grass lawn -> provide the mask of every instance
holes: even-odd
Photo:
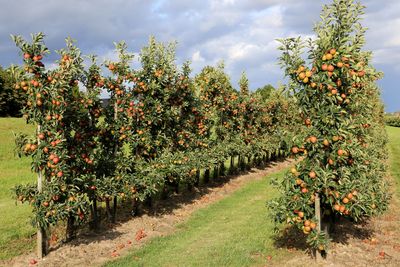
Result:
[[[400,196],[400,127],[387,127],[387,130],[390,142],[389,143],[389,147],[390,167],[390,171],[395,181],[397,190],[397,196]]]
[[[266,201],[276,195],[276,191],[271,188],[269,181],[271,177],[282,177],[283,172],[259,180],[252,182],[226,198],[194,213],[188,221],[178,226],[177,232],[172,235],[153,239],[140,250],[132,251],[129,255],[118,260],[107,264],[106,266],[247,266],[256,265],[261,266],[268,263],[266,257],[271,255],[274,262],[279,262],[289,255],[286,250],[280,250],[274,247],[273,240],[273,225],[267,216]]]
[[[30,158],[23,158],[21,159],[14,155],[14,140],[13,131],[17,132],[32,133],[34,127],[26,125],[24,119],[8,118],[0,118],[0,215],[0,260],[7,259],[25,252],[34,246],[33,240],[28,238],[34,233],[34,228],[31,226],[29,217],[31,213],[29,205],[15,205],[10,188],[19,183],[27,183],[34,180],[35,175],[30,170]]]

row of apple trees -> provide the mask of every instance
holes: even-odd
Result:
[[[386,125],[394,127],[400,127],[400,116],[398,115],[386,115],[385,118]]]
[[[32,170],[37,173],[38,181],[33,184],[16,186],[15,191],[18,201],[29,203],[33,209],[33,222],[43,238],[40,250],[45,251],[50,227],[66,222],[66,239],[74,238],[77,226],[89,224],[95,228],[99,225],[102,210],[111,222],[115,222],[118,203],[131,201],[133,214],[137,212],[139,204],[158,196],[165,197],[171,189],[178,190],[183,184],[191,188],[209,180],[212,174],[214,178],[254,165],[264,163],[274,157],[285,155],[291,146],[290,142],[292,133],[300,131],[296,118],[297,110],[294,100],[282,92],[275,92],[268,100],[249,91],[247,78],[243,75],[240,81],[240,92],[233,88],[222,64],[216,67],[207,66],[192,79],[189,63],[184,63],[182,67],[177,66],[175,56],[175,44],[161,44],[151,37],[148,45],[142,49],[139,60],[142,67],[132,69],[133,54],[128,51],[125,42],[115,44],[119,59],[98,65],[94,56],[84,58],[72,40],[68,39],[66,48],[58,51],[58,60],[49,68],[44,65],[44,57],[50,52],[43,42],[44,34],[32,35],[32,41],[28,42],[19,36],[12,37],[22,53],[24,66],[12,69],[16,81],[15,90],[20,90],[28,97],[23,110],[27,123],[35,125],[37,131],[31,136],[21,135],[17,137],[18,153],[32,157]],[[103,108],[100,101],[100,93],[106,91],[110,96],[109,104]]]

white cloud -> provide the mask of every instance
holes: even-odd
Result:
[[[399,61],[400,63],[400,54],[398,53],[393,53],[393,51],[389,49],[385,48],[381,48],[383,49],[374,50],[374,53],[373,58],[375,63],[378,64],[390,64],[396,66],[400,66]]]
[[[197,51],[193,53],[192,58],[192,62],[196,63],[201,62],[205,62],[205,59],[201,56],[201,52],[197,50]]]

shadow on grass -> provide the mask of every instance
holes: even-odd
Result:
[[[349,239],[353,239],[362,240],[371,238],[374,234],[374,230],[369,224],[369,219],[367,219],[356,222],[350,219],[341,217],[335,225],[330,236],[334,243],[345,244],[349,244]]]
[[[290,251],[296,250],[305,251],[311,255],[306,242],[306,236],[300,232],[297,228],[289,226],[287,227],[286,227],[277,234],[275,235],[274,240],[274,246],[278,248],[282,248],[286,249]]]
[[[352,239],[362,240],[369,239],[374,235],[374,229],[369,225],[369,221],[368,219],[356,222],[347,218],[339,217],[336,221],[332,226],[329,235],[333,245],[337,244],[341,244],[345,245],[349,244],[349,240]],[[306,252],[310,256],[315,256],[314,251],[310,250],[306,242],[307,236],[305,235],[295,227],[288,226],[279,232],[274,238],[274,246],[278,248],[283,248],[289,250],[297,250]]]

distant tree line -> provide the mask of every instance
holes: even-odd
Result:
[[[0,117],[10,116],[17,117],[22,115],[21,111],[23,103],[26,97],[21,90],[15,90],[14,87],[12,78],[8,71],[0,66]]]
[[[275,90],[275,89],[272,85],[268,84],[264,86],[257,89],[256,90],[254,93],[259,95],[264,100],[268,99]]]

